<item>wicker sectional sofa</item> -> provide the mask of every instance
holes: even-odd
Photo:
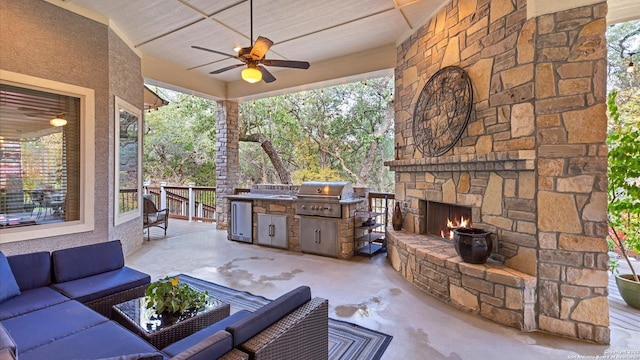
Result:
[[[121,243],[117,240],[56,251],[6,256],[0,252],[0,360],[61,359],[226,359],[326,359],[328,339],[328,302],[324,299],[311,297],[310,289],[304,286],[293,290],[252,313],[240,311],[163,349],[157,349],[110,318],[112,305],[142,296],[150,281],[150,276],[125,266]]]

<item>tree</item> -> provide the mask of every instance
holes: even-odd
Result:
[[[638,68],[638,58],[636,54],[640,52],[640,20],[610,26],[607,31],[608,55],[608,104],[609,115],[607,144],[609,149],[608,160],[608,198],[609,240],[619,248],[628,263],[627,248],[640,253],[640,132],[639,128],[640,110],[640,100]],[[632,59],[636,63],[635,70],[628,73],[627,68]],[[635,280],[639,281],[633,267],[629,264]],[[611,269],[615,269],[615,260]]]
[[[629,265],[636,282],[638,278],[625,250],[630,249],[640,253],[640,131],[637,120],[633,121],[628,120],[619,112],[616,103],[617,92],[613,91],[608,96],[608,106],[612,131],[609,134],[607,141],[609,147],[608,162],[608,214],[611,238],[619,248]]]
[[[240,104],[240,137],[242,141],[260,143],[266,151],[270,148],[269,161],[265,161],[264,155],[257,152],[258,148],[247,144],[241,147],[241,158],[242,178],[246,181],[272,181],[278,178],[282,182],[291,181],[295,183],[312,180],[328,181],[349,180],[360,186],[368,186],[376,190],[392,190],[393,178],[389,170],[383,166],[383,160],[393,157],[393,125],[394,121],[393,96],[393,80],[390,76],[361,82],[279,96]]]
[[[154,183],[165,181],[175,185],[185,185],[190,182],[194,182],[199,185],[210,186],[215,186],[215,147],[216,103],[210,100],[163,89],[155,89],[162,97],[170,101],[169,105],[164,106],[155,111],[145,114],[144,159],[144,178]]]
[[[608,86],[609,90],[617,90],[635,88],[637,89],[640,83],[639,73],[637,69],[640,62],[640,20],[612,25],[608,28],[606,33],[608,50],[607,56],[608,64]],[[627,73],[627,68],[632,59],[635,59],[636,70],[632,73]],[[618,103],[625,100],[624,94],[619,94]]]

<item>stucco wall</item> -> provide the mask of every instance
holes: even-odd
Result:
[[[143,109],[144,105],[141,69],[141,60],[118,36],[114,31],[109,30],[108,36],[109,42],[109,115],[108,127],[101,133],[97,132],[96,143],[106,141],[109,151],[104,154],[96,154],[96,158],[105,157],[96,161],[108,163],[110,169],[114,169],[119,163],[115,160],[115,148],[116,144],[115,135],[115,95],[139,109]],[[114,171],[112,171],[104,179],[96,179],[96,188],[109,189],[108,193],[110,194],[107,226],[110,230],[109,238],[122,240],[125,254],[136,248],[143,242],[141,219],[137,218],[113,227],[114,221],[114,209],[115,205],[112,194],[115,187],[114,180]],[[143,145],[142,141],[138,145],[140,149]],[[108,136],[100,136],[99,134],[108,134]]]
[[[139,223],[140,232],[131,231],[135,224],[123,224],[122,229],[114,230],[112,216],[113,166],[110,160],[113,154],[113,95],[117,94],[133,104],[142,107],[143,98],[140,59],[128,50],[124,51],[122,42],[104,25],[39,0],[0,0],[0,69],[93,89],[95,93],[95,185],[94,230],[90,232],[0,244],[0,250],[9,255],[42,250],[48,251],[121,238],[126,249],[131,249],[142,242],[141,223],[140,217],[131,223]],[[114,78],[115,85],[111,85],[110,77]]]

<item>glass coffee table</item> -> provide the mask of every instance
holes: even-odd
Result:
[[[112,307],[112,318],[120,324],[139,335],[148,342],[157,348],[161,349],[225,318],[230,315],[230,305],[208,295],[208,305],[202,310],[196,313],[185,315],[175,318],[165,318],[161,315],[157,315],[154,309],[147,306],[147,301],[142,297],[117,304]]]

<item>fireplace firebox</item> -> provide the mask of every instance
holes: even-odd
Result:
[[[470,207],[461,206],[457,205],[431,201],[426,201],[426,211],[425,218],[426,224],[425,228],[426,234],[438,236],[447,239],[452,239],[452,230],[459,227],[470,227],[472,219],[472,211]]]

